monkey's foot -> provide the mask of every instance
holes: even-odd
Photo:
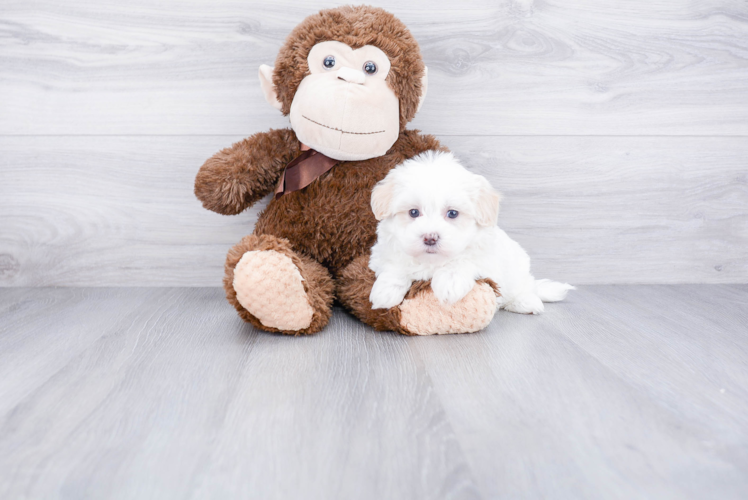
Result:
[[[314,311],[308,301],[301,274],[290,258],[273,250],[249,251],[244,254],[234,270],[233,286],[240,304],[265,326],[286,331],[297,331],[305,329],[310,326]]]
[[[302,334],[315,333],[325,326],[330,317],[333,292],[332,280],[326,270],[318,263],[308,258],[295,254],[286,240],[267,235],[245,238],[228,253],[224,283],[228,299],[236,308],[242,318],[264,330],[290,334]]]
[[[486,327],[491,321],[497,309],[496,294],[493,286],[481,279],[465,297],[450,306],[440,302],[433,293],[429,284],[425,283],[420,286],[414,285],[400,306],[400,326],[404,332],[414,335],[423,335],[469,333],[478,331]]]
[[[452,305],[443,304],[435,297],[429,282],[415,282],[400,305],[389,309],[373,309],[369,299],[376,276],[368,266],[369,255],[361,255],[341,271],[336,280],[338,298],[343,305],[364,322],[379,330],[395,331],[407,335],[425,335],[476,332],[486,327],[491,321],[497,308],[497,298],[499,294],[496,285],[490,280],[479,280],[467,295]]]

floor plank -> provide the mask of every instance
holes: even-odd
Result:
[[[422,365],[413,361],[406,337],[372,333],[340,311],[327,331],[314,337],[298,338],[261,334],[239,321],[225,301],[220,289],[182,289],[22,290],[21,304],[35,295],[43,301],[69,302],[84,292],[90,313],[83,315],[72,306],[69,313],[40,314],[34,310],[14,307],[0,335],[0,352],[20,361],[33,352],[33,363],[47,366],[46,374],[15,372],[13,365],[5,365],[0,400],[0,497],[11,498],[25,494],[33,498],[52,498],[62,493],[91,498],[274,498],[408,498],[477,497],[473,482]],[[57,317],[62,316],[47,328],[55,337],[56,357],[38,349],[37,330],[24,322]],[[110,325],[104,326],[97,321],[115,300],[123,303]],[[16,337],[22,332],[28,334],[23,353]],[[8,289],[0,291],[3,302],[16,300]],[[75,349],[83,336],[89,343],[87,350]],[[24,397],[5,398],[8,391]],[[361,497],[362,480],[368,485]],[[99,334],[93,343],[86,337]]]
[[[506,498],[524,498],[529,489],[541,497],[568,498],[740,498],[748,491],[746,442],[745,383],[748,343],[746,286],[731,294],[738,300],[724,305],[725,311],[713,311],[707,297],[726,294],[721,287],[695,285],[672,287],[586,287],[570,295],[568,302],[548,305],[548,314],[538,318],[505,314],[494,319],[494,327],[502,334],[438,339],[441,348],[423,347],[427,365],[437,367],[430,375],[442,400],[451,402],[446,411],[477,478],[488,499],[498,490]],[[733,324],[714,325],[713,317],[724,314]],[[502,451],[512,455],[497,466],[492,458]]]
[[[317,336],[295,338],[262,333],[240,322],[218,288],[0,288],[0,496],[4,498],[550,498],[744,498],[748,492],[748,398],[745,390],[748,374],[747,285],[683,285],[679,286],[598,286],[581,288],[537,318],[500,312],[487,330],[473,335],[414,338],[375,332],[337,309],[329,326]]]
[[[386,0],[377,3],[398,15],[412,29],[430,69],[429,96],[413,127],[444,135],[748,135],[748,7],[742,2],[727,0],[637,0],[613,4],[605,0],[563,1],[514,0],[454,2],[422,0],[407,3]],[[17,1],[4,1],[0,29],[0,134],[129,134],[218,134],[243,135],[287,124],[286,119],[264,102],[257,79],[258,66],[272,64],[285,37],[307,14],[345,2],[253,1],[180,1],[178,9],[170,2],[69,0],[63,4],[51,0]]]
[[[740,138],[584,138],[573,137],[511,138],[440,137],[468,167],[486,176],[504,195],[499,224],[531,254],[535,275],[577,283],[739,283],[748,281],[748,143]],[[212,286],[220,283],[226,251],[250,231],[263,202],[240,216],[224,217],[203,209],[192,193],[195,173],[206,158],[241,137],[113,137],[97,138],[48,137],[0,138],[0,221],[0,286]]]

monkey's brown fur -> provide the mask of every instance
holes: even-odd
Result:
[[[337,280],[337,299],[363,321],[377,328],[408,333],[400,325],[398,308],[372,311],[369,297],[374,275],[368,268],[368,254],[376,239],[376,221],[370,207],[371,189],[396,165],[427,150],[445,150],[434,137],[403,129],[415,114],[421,93],[421,79],[424,69],[418,45],[403,24],[389,13],[374,7],[342,7],[321,12],[306,19],[290,34],[276,61],[273,78],[284,115],[288,114],[293,97],[302,79],[308,74],[307,57],[310,49],[317,43],[329,40],[341,41],[354,48],[370,44],[381,48],[390,58],[391,66],[387,81],[400,100],[400,136],[385,156],[362,161],[342,162],[305,188],[272,200],[259,217],[253,235],[245,238],[230,250],[226,260],[224,285],[228,298],[243,319],[262,329],[280,331],[264,325],[238,302],[233,286],[233,270],[245,252],[252,250],[275,250],[290,257],[304,279],[304,288],[314,312],[311,325],[302,331],[284,332],[292,334],[315,333],[325,326],[330,317],[335,288],[333,280]],[[240,213],[274,189],[286,164],[300,153],[300,144],[292,129],[282,129],[256,134],[216,154],[203,165],[196,178],[195,193],[206,208],[227,215]]]
[[[386,155],[368,160],[355,162],[342,162],[304,189],[287,194],[271,202],[259,218],[255,228],[255,234],[270,234],[289,240],[295,251],[313,258],[327,268],[335,275],[356,257],[369,251],[376,241],[376,230],[377,222],[370,207],[371,192],[375,184],[384,178],[389,171],[403,161],[425,151],[436,149],[444,150],[432,136],[424,136],[415,131],[404,131]]]

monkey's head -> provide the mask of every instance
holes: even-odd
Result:
[[[418,45],[404,24],[391,14],[381,9],[367,6],[347,6],[323,11],[308,17],[291,32],[279,54],[274,68],[262,64],[259,73],[262,88],[269,103],[290,117],[291,126],[302,143],[334,159],[346,161],[364,160],[384,155],[420,107],[427,90],[427,69],[423,63]]]

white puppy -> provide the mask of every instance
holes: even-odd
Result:
[[[372,191],[371,205],[378,222],[378,239],[371,252],[370,265],[377,278],[370,294],[373,309],[390,308],[400,304],[414,280],[430,280],[433,293],[442,303],[451,304],[463,298],[474,286],[477,279],[490,278],[499,286],[500,295],[497,306],[513,312],[538,314],[544,311],[543,303],[563,300],[572,285],[546,280],[535,280],[530,273],[530,258],[520,245],[511,239],[497,225],[500,196],[484,177],[468,172],[451,154],[429,151],[406,161],[391,171]]]

